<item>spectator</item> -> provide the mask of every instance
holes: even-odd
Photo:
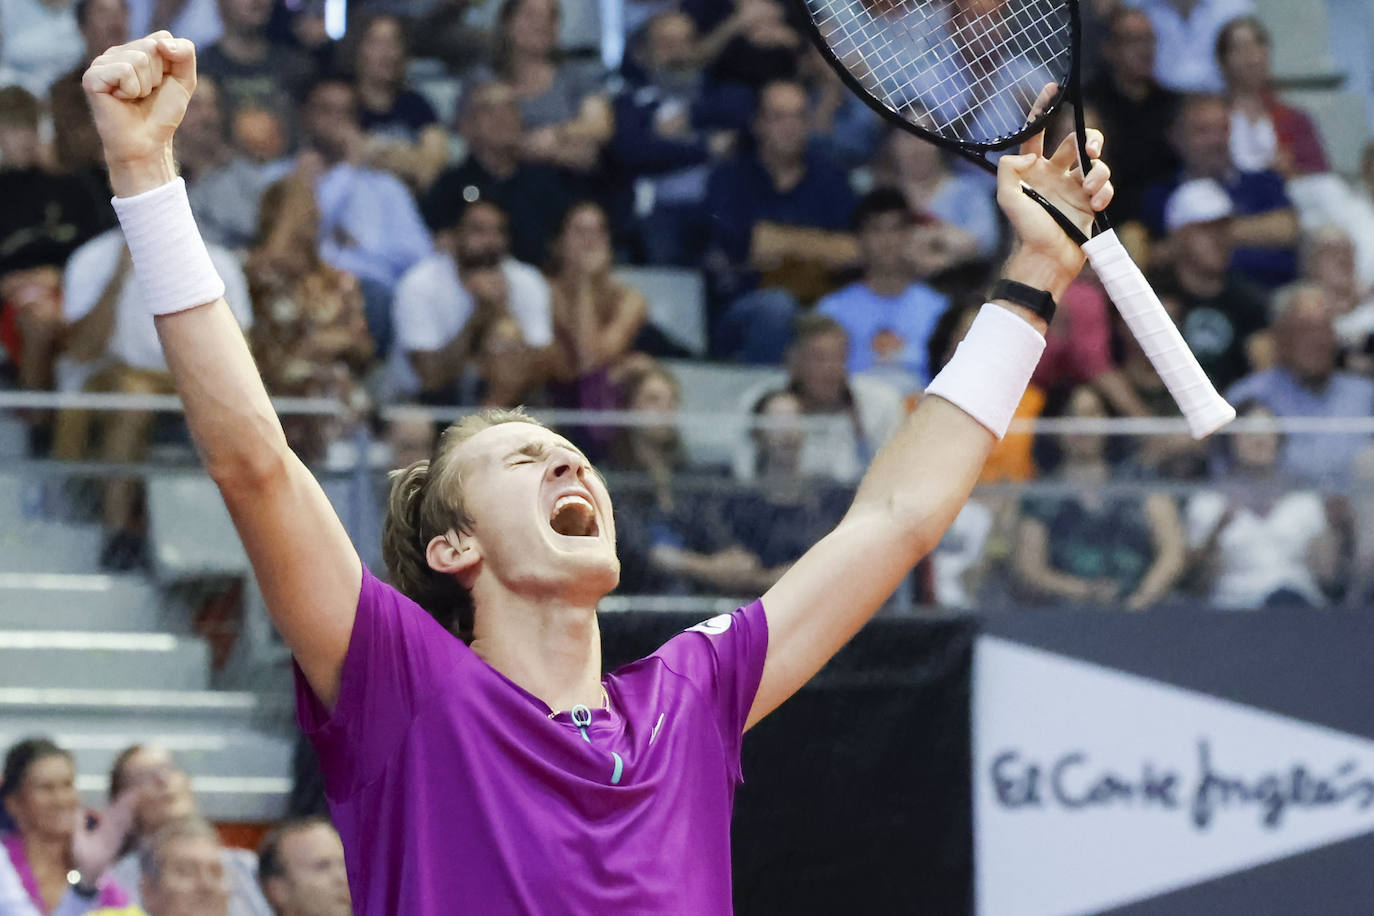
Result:
[[[1019,583],[1039,599],[1051,602],[1109,606],[1119,603],[1129,611],[1151,608],[1167,595],[1183,571],[1185,560],[1184,534],[1174,500],[1168,493],[1102,495],[1102,488],[1112,477],[1103,435],[1077,431],[1059,436],[1061,460],[1055,476],[1073,488],[1072,496],[1027,496],[1023,501],[1013,565]],[[1104,400],[1089,387],[1079,387],[1068,398],[1066,415],[1084,420],[1101,419],[1107,416]]]
[[[1247,15],[1232,19],[1224,25],[1216,39],[1215,53],[1225,81],[1225,89],[1230,108],[1230,151],[1233,164],[1244,173],[1273,170],[1286,177],[1328,172],[1330,168],[1320,135],[1306,112],[1280,102],[1274,89],[1270,56],[1271,40],[1267,29],[1257,16]]]
[[[602,87],[599,68],[562,61],[557,45],[561,12],[557,0],[502,0],[497,16],[492,73],[513,87],[521,108],[523,130],[522,153],[526,158],[580,173],[591,172],[599,162],[601,150],[612,135],[614,127],[610,103]]]
[[[197,72],[214,78],[223,95],[221,101],[230,120],[230,131],[236,143],[264,161],[283,155],[289,144],[287,125],[293,123],[289,100],[300,97],[314,69],[309,59],[296,49],[274,42],[268,31],[274,0],[218,0],[218,8],[224,26],[220,40],[198,52]],[[265,119],[269,124],[265,130],[257,125]]]
[[[129,40],[129,12],[127,0],[75,0],[74,11],[84,48],[79,64],[52,83],[49,95],[50,109],[54,130],[54,163],[60,172],[81,174],[102,173],[98,186],[103,190],[106,183],[103,177],[104,159],[90,109],[81,86],[81,78],[89,62],[106,50]]]
[[[263,170],[236,151],[228,139],[219,89],[212,77],[201,75],[178,132],[177,155],[182,176],[186,180],[188,196],[203,237],[207,243],[235,250],[247,249],[253,242],[258,228],[260,199],[265,185]]]
[[[401,396],[419,395],[429,403],[519,403],[524,392],[542,382],[532,353],[553,343],[551,295],[547,282],[537,269],[510,257],[505,213],[492,203],[480,199],[462,209],[447,245],[420,262],[405,275],[398,287],[394,303],[395,340],[390,365],[393,386]]]
[[[1196,492],[1187,500],[1186,519],[1190,544],[1190,584],[1212,605],[1229,610],[1279,606],[1321,607],[1329,603],[1329,595],[1344,578],[1343,557],[1349,555],[1326,501],[1315,490],[1294,488],[1278,468],[1283,436],[1274,431],[1225,434],[1216,439],[1221,451],[1218,480],[1207,489]],[[1257,420],[1273,419],[1274,413],[1257,400],[1237,405],[1238,418]]]
[[[661,423],[624,428],[611,449],[609,466],[619,472],[637,475],[617,486],[617,534],[622,560],[621,590],[631,594],[741,594],[758,591],[759,578],[764,572],[758,558],[735,543],[723,516],[714,479],[705,487],[692,488],[681,479],[686,460],[675,418],[682,402],[678,379],[655,363],[625,379],[624,409],[661,416]]]
[[[419,194],[427,190],[447,162],[449,149],[448,138],[433,108],[422,95],[406,87],[408,54],[407,38],[402,20],[392,13],[375,13],[367,16],[349,32],[353,43],[350,65],[359,102],[361,125],[368,138],[367,160],[371,165],[397,175]]]
[[[1267,348],[1269,316],[1265,294],[1232,269],[1232,252],[1235,221],[1231,200],[1219,186],[1205,179],[1182,184],[1170,199],[1166,219],[1170,247],[1176,252],[1171,271],[1154,283],[1162,298],[1176,297],[1182,306],[1178,325],[1187,343],[1212,381],[1222,391],[1251,369],[1268,361]]]
[[[465,204],[481,199],[492,203],[505,213],[509,221],[511,255],[522,262],[540,264],[548,257],[553,234],[573,200],[568,183],[551,167],[523,161],[520,157],[522,134],[519,106],[513,89],[507,84],[489,80],[465,91],[460,103],[458,130],[468,152],[464,161],[443,171],[423,199],[424,217],[434,232],[453,225]]]
[[[130,35],[143,36],[160,29],[166,29],[176,36],[190,39],[199,48],[208,48],[220,40],[224,32],[224,25],[218,0],[129,0],[130,12]]]
[[[356,94],[351,84],[340,78],[322,77],[305,93],[300,122],[307,151],[298,165],[315,174],[316,199],[321,212],[321,255],[326,263],[391,292],[403,273],[433,250],[430,237],[409,190],[398,179],[387,173],[360,165],[364,140],[358,117]]]
[[[72,755],[46,738],[27,738],[8,748],[0,784],[0,801],[17,830],[0,836],[0,866],[8,866],[17,876],[24,893],[18,914],[32,907],[39,914],[86,912],[91,906],[120,907],[128,905],[128,893],[109,873],[109,867],[127,834],[138,793],[123,793],[100,817],[94,829],[81,821],[82,806],[75,785],[76,770]],[[71,883],[71,873],[76,872],[77,882]]]
[[[828,316],[842,326],[851,344],[846,365],[850,373],[868,373],[881,378],[908,396],[922,391],[932,376],[928,362],[929,340],[939,318],[949,306],[949,300],[926,284],[917,254],[922,245],[916,234],[917,220],[901,191],[889,188],[872,191],[857,204],[853,218],[862,274],[858,280],[818,302],[816,312]]]
[[[931,276],[968,263],[986,261],[994,255],[1001,242],[1000,218],[989,186],[979,178],[951,171],[948,166],[948,156],[937,146],[903,130],[892,130],[887,133],[873,174],[878,184],[896,187],[902,191],[910,208],[930,221],[923,224],[914,250],[923,260],[924,272]]]
[[[554,247],[548,273],[552,297],[554,343],[548,354],[551,399],[556,406],[590,409],[615,409],[616,399],[611,380],[620,364],[626,359],[645,324],[648,307],[642,294],[611,277],[612,250],[606,216],[598,205],[584,202],[573,207],[567,214]]]
[[[1178,155],[1168,140],[1169,127],[1175,119],[1182,96],[1162,86],[1155,77],[1156,35],[1150,19],[1143,11],[1122,6],[1109,17],[1104,57],[1104,70],[1098,81],[1085,87],[1085,99],[1095,108],[1103,134],[1112,138],[1112,180],[1117,192],[1109,210],[1112,221],[1119,225],[1141,220],[1141,195],[1153,183],[1169,180],[1180,168]]]
[[[1276,295],[1274,313],[1275,367],[1247,375],[1225,393],[1233,404],[1254,398],[1280,417],[1366,418],[1374,415],[1374,380],[1335,370],[1338,345],[1334,324],[1335,314],[1320,287],[1305,283],[1289,286]],[[1293,433],[1283,444],[1279,467],[1290,479],[1327,484],[1347,481],[1356,459],[1370,443],[1368,435],[1343,433]]]
[[[142,877],[140,895],[148,916],[229,916],[229,886],[223,863],[223,848],[215,829],[208,823],[195,816],[169,822],[146,839],[140,853]]]
[[[275,916],[351,916],[352,908],[342,843],[331,823],[324,817],[291,818],[274,826],[263,839],[259,847],[259,881]]]
[[[111,230],[92,239],[72,254],[64,269],[62,309],[67,326],[61,374],[61,389],[135,395],[174,394],[171,376],[163,356],[153,317],[144,306],[140,290],[131,273],[131,264],[121,231]],[[148,445],[153,413],[139,410],[103,411],[96,416],[96,444],[88,446],[93,418],[88,411],[70,410],[59,414],[52,449],[59,459],[78,460],[93,455],[106,462],[127,464],[142,461]],[[111,479],[105,488],[102,509],[107,536],[100,559],[103,567],[116,572],[142,566],[147,560],[138,485],[133,479]],[[226,287],[226,298],[243,328],[252,326],[252,308],[243,271],[231,253],[212,245],[209,254]]]
[[[376,351],[364,314],[363,296],[355,277],[324,264],[319,257],[319,214],[310,186],[302,176],[294,174],[268,188],[263,197],[257,243],[244,266],[255,315],[251,337],[255,359],[269,393],[282,396],[334,398],[348,407],[355,426],[369,406],[367,397],[360,383]],[[310,465],[324,460],[330,444],[343,432],[344,418],[301,416],[283,418],[283,428],[294,451]]]
[[[863,376],[850,376],[846,368],[850,342],[843,326],[824,314],[807,314],[797,319],[795,336],[787,355],[788,391],[796,395],[809,422],[800,464],[803,473],[848,484],[856,482],[899,423],[905,411],[901,394],[888,383]],[[752,462],[746,458],[736,463],[736,473],[742,480],[752,478]],[[742,406],[750,410],[765,392],[755,390],[745,393]]]
[[[734,147],[733,110],[746,105],[705,80],[697,53],[695,25],[689,16],[675,9],[662,12],[650,19],[633,48],[637,74],[614,99],[615,132],[607,152],[621,193],[616,209],[633,213],[638,220],[637,243],[649,263],[696,266],[707,229],[702,207],[711,164]]]
[[[1162,53],[1157,55],[1155,66],[1156,77],[1161,84],[1171,90],[1188,93],[1221,91],[1222,76],[1215,57],[1216,40],[1224,25],[1236,17],[1254,13],[1253,0],[1126,0],[1149,16]]]
[[[51,84],[70,68],[78,64],[82,46],[73,0],[0,0],[0,33],[4,40],[0,44],[0,87],[18,86],[39,99],[46,98]]]
[[[807,96],[796,82],[773,82],[762,89],[754,122],[755,149],[716,166],[707,184],[706,211],[711,217],[706,263],[712,294],[711,347],[714,357],[758,363],[776,363],[785,351],[799,298],[811,301],[830,289],[830,271],[855,263],[858,249],[847,229],[855,202],[845,174],[807,147]]]
[[[737,5],[739,16],[732,16],[723,23],[724,28],[715,30],[708,36],[701,49],[703,59],[707,61],[710,80],[719,84],[735,84],[759,91],[770,82],[796,79],[803,41],[788,21],[786,12],[778,0],[744,0]]]
[[[1141,202],[1148,228],[1157,236],[1166,230],[1165,211],[1170,195],[1184,182],[1200,178],[1214,179],[1225,191],[1233,203],[1232,239],[1233,245],[1232,266],[1258,285],[1273,289],[1296,277],[1296,248],[1299,231],[1298,217],[1284,189],[1284,178],[1273,170],[1239,171],[1232,163],[1229,137],[1231,116],[1225,100],[1219,96],[1197,96],[1186,99],[1171,131],[1171,139],[1180,155],[1183,167],[1174,179],[1150,186]],[[1177,254],[1170,248],[1164,257]]]
[[[1340,226],[1328,225],[1306,234],[1304,238],[1303,260],[1303,279],[1321,287],[1336,316],[1335,325],[1340,344],[1342,369],[1367,375],[1374,375],[1374,290],[1361,284],[1357,274],[1355,246],[1350,234]]]
[[[449,75],[463,76],[472,68],[490,64],[491,38],[486,29],[469,22],[468,13],[473,7],[481,5],[471,0],[439,0],[411,18],[411,50],[417,58],[440,60]]]
[[[851,90],[814,44],[805,42],[800,59],[799,76],[808,88],[811,102],[810,142],[820,146],[835,163],[845,170],[865,168],[872,163],[888,133],[887,122],[870,107],[861,96]]]
[[[124,887],[136,889],[133,903],[141,903],[152,913],[156,913],[145,892],[150,875],[147,868],[150,853],[157,857],[160,843],[165,843],[164,830],[176,831],[180,825],[201,823],[189,776],[167,750],[156,746],[136,744],[122,750],[116,757],[110,772],[110,798],[116,798],[131,787],[140,789],[141,799],[134,813],[132,848],[114,866],[111,873]],[[228,898],[226,916],[268,916],[269,910],[257,883],[258,860],[251,851],[219,846],[217,838],[215,844]],[[159,878],[169,877],[165,868]]]

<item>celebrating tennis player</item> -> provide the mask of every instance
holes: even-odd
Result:
[[[384,536],[390,586],[367,571],[310,471],[291,453],[192,218],[173,158],[173,135],[196,84],[192,42],[159,32],[99,55],[83,79],[104,146],[118,214],[197,446],[234,519],[273,618],[296,658],[299,720],[319,753],[332,812],[345,846],[355,910],[370,916],[677,913],[707,916],[731,912],[730,821],[743,733],[800,688],[871,616],[952,521],[1012,415],[1040,355],[1053,303],[1083,266],[1083,252],[1020,187],[1029,183],[1085,229],[1113,195],[1105,164],[1080,173],[1071,141],[1047,158],[1037,137],[999,163],[998,199],[1020,239],[997,291],[915,412],[875,459],[843,521],[757,602],[681,633],[649,657],[603,676],[596,607],[619,578],[611,500],[600,477],[576,445],[518,412],[485,412],[447,429],[432,457],[395,474]],[[1087,147],[1096,158],[1102,137],[1094,132]]]

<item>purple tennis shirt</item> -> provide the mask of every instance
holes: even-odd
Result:
[[[731,914],[730,822],[735,790],[741,781],[740,750],[743,728],[761,677],[769,634],[761,602],[712,619],[672,638],[655,653],[604,677],[610,708],[562,712],[550,719],[546,705],[484,662],[419,607],[364,569],[357,614],[345,659],[338,702],[330,716],[296,670],[299,722],[319,755],[331,811],[344,844],[355,913],[363,916],[550,914]]]

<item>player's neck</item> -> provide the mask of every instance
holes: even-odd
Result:
[[[551,711],[562,711],[578,704],[594,708],[601,704],[601,643],[595,608],[572,602],[524,599],[509,594],[490,616],[478,613],[471,649],[498,671],[548,705]]]

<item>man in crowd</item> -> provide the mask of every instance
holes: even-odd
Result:
[[[535,378],[530,352],[553,343],[551,296],[547,281],[537,269],[510,256],[506,216],[496,204],[483,199],[463,206],[444,249],[434,252],[406,273],[397,288],[393,306],[395,341],[391,356],[391,374],[395,390],[402,396],[420,395],[427,402],[447,404],[493,403],[514,406]]]
[[[1284,178],[1273,170],[1249,172],[1235,168],[1230,151],[1230,113],[1223,97],[1205,95],[1189,97],[1183,104],[1169,134],[1183,165],[1175,177],[1149,187],[1142,200],[1142,214],[1148,228],[1158,237],[1164,229],[1164,210],[1170,194],[1183,182],[1201,178],[1212,179],[1224,189],[1234,205],[1231,235],[1233,244],[1232,267],[1260,286],[1271,289],[1293,280],[1297,274],[1297,246],[1300,228],[1298,217],[1286,193]],[[1170,246],[1164,257],[1178,253]]]
[[[229,916],[229,891],[222,858],[223,849],[215,828],[199,817],[187,817],[168,823],[146,840],[140,852],[142,880],[138,886],[142,905],[148,916]]]
[[[327,818],[312,816],[285,820],[270,829],[259,846],[259,878],[263,892],[275,916],[351,916],[352,912],[342,843],[336,831]]]
[[[59,170],[70,173],[103,172],[104,164],[98,136],[81,85],[81,77],[89,61],[106,49],[128,40],[129,11],[127,0],[77,0],[74,11],[84,46],[81,63],[53,83],[49,91],[50,108],[54,127],[54,158]],[[99,185],[103,190],[105,182],[102,176]]]
[[[219,88],[212,78],[201,76],[180,128],[177,154],[182,176],[186,181],[193,211],[197,216],[202,236],[207,243],[231,249],[245,249],[252,245],[258,232],[259,203],[265,184],[262,170],[239,153],[230,142],[225,127],[225,115]]]
[[[815,298],[829,290],[830,271],[855,263],[858,249],[847,229],[855,202],[845,174],[808,148],[808,100],[803,86],[793,81],[775,81],[762,88],[753,127],[756,142],[754,150],[719,165],[709,177],[705,208],[711,220],[705,265],[712,299],[711,345],[714,357],[760,363],[777,363],[786,349],[799,298]]]
[[[425,220],[434,233],[452,225],[465,204],[479,198],[493,203],[505,213],[509,223],[510,247],[513,257],[528,263],[541,264],[547,259],[552,238],[573,199],[566,180],[550,167],[522,161],[520,151],[523,135],[521,115],[515,91],[509,84],[493,80],[480,83],[463,94],[457,128],[468,150],[465,160],[441,173],[421,203]]]
[[[862,274],[855,282],[819,301],[816,311],[836,321],[849,337],[848,371],[878,374],[903,393],[915,394],[929,382],[928,344],[936,323],[949,305],[948,299],[925,283],[913,263],[912,250],[917,219],[900,190],[879,188],[862,199],[855,210],[853,221],[858,244]]]
[[[1254,13],[1254,0],[1126,0],[1148,16],[1158,37],[1161,53],[1156,60],[1155,71],[1159,82],[1171,90],[1182,92],[1219,92],[1222,88],[1222,77],[1214,55],[1216,39],[1222,27],[1234,17]]]

